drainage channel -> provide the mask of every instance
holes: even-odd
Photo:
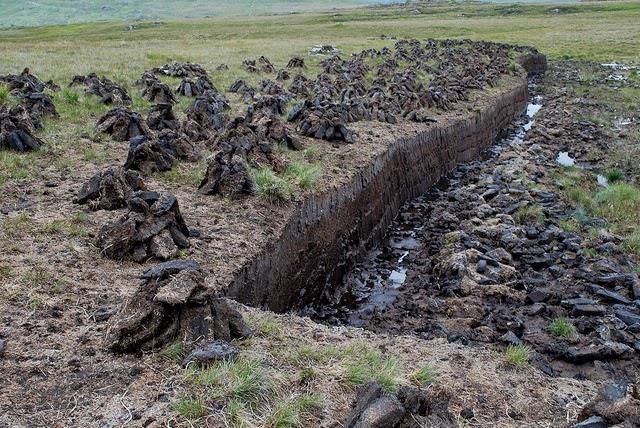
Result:
[[[390,306],[399,294],[403,293],[403,288],[407,275],[410,257],[421,247],[417,236],[424,227],[432,208],[430,202],[437,196],[437,192],[452,186],[465,174],[463,164],[442,180],[431,190],[405,204],[386,232],[384,240],[367,254],[346,276],[341,286],[325,291],[320,304],[306,307],[300,312],[321,322],[334,325],[349,325],[357,327],[364,327],[373,314]],[[534,117],[542,107],[542,96],[535,96],[527,106],[525,114],[506,131],[506,136],[498,140],[481,156],[484,161],[497,156],[506,148],[521,145],[525,135],[532,127],[535,121]],[[535,88],[533,82],[529,87],[530,92]]]

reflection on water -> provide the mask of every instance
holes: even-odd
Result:
[[[568,167],[570,166],[574,166],[575,164],[575,160],[570,156],[568,152],[560,152],[557,157],[556,160],[560,165]]]

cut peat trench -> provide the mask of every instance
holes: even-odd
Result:
[[[433,188],[402,206],[398,214],[385,233],[385,238],[360,261],[354,267],[346,276],[342,284],[327,291],[322,297],[322,303],[306,307],[302,312],[322,322],[333,324],[346,324],[358,327],[367,326],[367,322],[375,312],[384,310],[391,305],[403,290],[411,264],[407,262],[422,245],[419,234],[427,226],[433,206],[431,202],[444,193],[456,187],[460,177],[465,175],[466,164],[462,164],[442,178]],[[507,147],[516,147],[522,143],[525,135],[531,128],[534,122],[534,117],[542,107],[542,97],[534,96],[526,107],[524,116],[517,119],[496,143],[480,154],[482,159],[488,160],[497,156]]]
[[[227,295],[247,305],[266,308],[276,312],[301,309],[319,303],[341,285],[347,274],[379,244],[404,204],[422,195],[458,165],[478,158],[502,133],[516,119],[523,116],[528,102],[527,78],[522,77],[517,83],[497,94],[494,99],[471,112],[466,112],[438,123],[424,131],[401,137],[389,145],[388,149],[356,173],[350,183],[326,192],[313,194],[298,206],[278,239],[273,241],[251,262],[242,268],[228,287]],[[546,64],[542,57],[532,61],[520,60],[529,73],[542,72]]]

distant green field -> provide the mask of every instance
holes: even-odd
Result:
[[[333,8],[359,6],[383,2],[379,0],[239,0],[232,1],[223,0],[70,0],[0,0],[0,27],[17,26],[29,26],[117,20],[142,20],[193,19],[219,16],[279,14],[283,13],[327,10]]]

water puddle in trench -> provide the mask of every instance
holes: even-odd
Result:
[[[364,260],[357,264],[346,277],[341,286],[336,288],[332,293],[323,295],[324,304],[304,309],[303,314],[330,324],[347,324],[358,327],[365,325],[375,312],[380,311],[391,305],[402,291],[408,272],[408,262],[411,256],[422,245],[416,237],[424,227],[431,210],[429,201],[436,197],[438,189],[442,190],[455,185],[464,172],[459,168],[434,186],[432,190],[404,205],[388,230],[382,243],[368,253]],[[497,155],[506,147],[512,147],[522,144],[525,134],[533,127],[535,115],[542,109],[542,98],[536,95],[527,106],[524,120],[520,120],[518,126],[506,137],[500,140],[486,151],[481,158],[485,160]]]

